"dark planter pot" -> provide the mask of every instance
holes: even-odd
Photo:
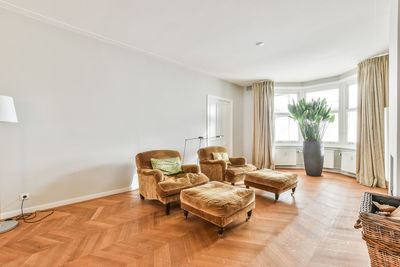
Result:
[[[307,140],[303,142],[303,153],[305,169],[308,176],[321,176],[322,171],[323,167],[324,155],[324,147],[322,142],[318,141],[311,141]]]

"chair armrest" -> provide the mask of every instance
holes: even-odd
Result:
[[[244,157],[230,157],[229,159],[233,166],[234,165],[246,165],[247,161],[246,163],[246,158]]]
[[[141,174],[145,176],[153,176],[155,179],[157,184],[158,183],[164,180],[164,176],[162,172],[162,171],[154,169],[139,169],[137,170],[138,174]]]
[[[195,164],[190,164],[186,165],[182,165],[183,172],[186,173],[199,173],[200,171],[199,166]]]

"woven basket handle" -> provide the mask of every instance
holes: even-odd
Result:
[[[361,220],[359,219],[358,218],[355,224],[354,223],[354,228],[357,229],[363,228],[362,227]]]

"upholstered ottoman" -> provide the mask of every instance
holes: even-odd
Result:
[[[297,179],[298,175],[294,173],[280,172],[268,169],[264,169],[260,170],[246,173],[244,182],[247,188],[252,187],[275,193],[275,200],[278,200],[281,193],[286,191],[292,189],[292,195],[293,195],[297,186]]]
[[[250,218],[255,205],[255,195],[254,190],[237,187],[216,181],[212,181],[204,185],[182,190],[180,195],[181,207],[184,211],[185,218],[187,218],[189,212],[194,214],[218,226],[219,228],[219,236],[221,237],[225,227],[235,219],[247,216],[246,221]]]

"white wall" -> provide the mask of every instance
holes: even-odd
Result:
[[[27,206],[46,207],[56,204],[61,204],[109,193],[128,190],[136,170],[133,160],[136,153],[151,149],[176,149],[182,151],[185,138],[206,135],[206,94],[233,99],[234,111],[234,154],[240,155],[242,151],[242,88],[216,78],[197,73],[173,64],[126,49],[108,44],[0,9],[0,94],[14,97],[20,124],[0,124],[0,187],[2,217],[16,213],[20,203],[17,198],[22,191],[31,193]]]
[[[389,63],[389,153],[393,160],[393,164],[389,172],[393,177],[393,195],[400,196],[400,167],[400,157],[398,157],[400,149],[399,135],[400,131],[400,116],[398,116],[398,106],[400,102],[400,94],[398,94],[399,88],[399,77],[400,72],[399,63],[400,63],[399,58],[400,54],[399,51],[400,47],[399,34],[400,27],[399,26],[399,7],[398,0],[391,0],[390,29],[389,58],[390,58]]]

